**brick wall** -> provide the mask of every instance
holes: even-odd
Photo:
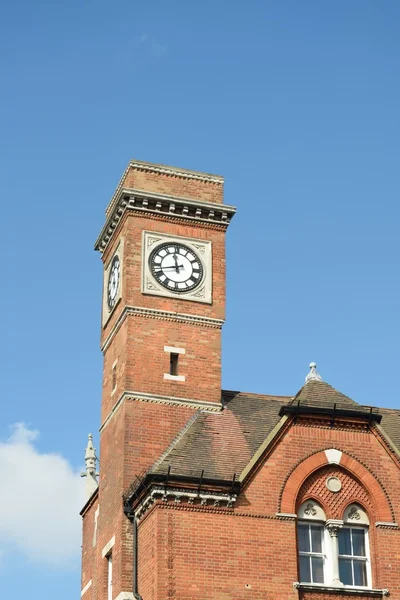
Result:
[[[130,168],[123,182],[123,187],[147,191],[198,200],[205,202],[219,203],[223,202],[223,182],[205,181],[200,179],[196,179],[183,175],[177,175],[171,172],[167,173],[152,172],[145,169]]]
[[[400,488],[399,465],[374,433],[358,430],[314,427],[297,423],[290,426],[266,460],[262,460],[251,477],[233,509],[192,507],[184,502],[178,505],[160,501],[143,518],[139,527],[139,588],[144,600],[203,600],[212,598],[216,600],[292,600],[299,598],[306,600],[343,598],[343,594],[304,592],[293,589],[293,583],[299,580],[297,558],[295,519],[278,517],[283,489],[298,465],[325,448],[338,448],[354,461],[342,460],[346,467],[323,464],[310,472],[304,467],[302,481],[294,491],[296,505],[311,497],[318,500],[325,508],[328,518],[341,518],[347,505],[358,500],[367,510],[370,520],[369,533],[373,584],[374,588],[390,588],[391,598],[400,598],[400,530],[374,525],[378,510],[377,497],[364,472],[370,473],[384,492],[396,523],[400,518]],[[328,498],[325,483],[327,476],[338,475],[342,482],[342,490]],[[151,568],[147,563],[151,551]],[[356,597],[368,598],[367,594]]]

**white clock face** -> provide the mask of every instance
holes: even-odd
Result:
[[[115,306],[120,279],[120,258],[116,255],[113,259],[109,273],[108,283],[107,288],[107,298],[108,306],[110,310]]]
[[[204,272],[202,262],[192,249],[180,243],[172,242],[163,244],[154,249],[149,258],[149,262],[151,273],[160,284],[172,292],[183,293],[193,290],[202,282]]]

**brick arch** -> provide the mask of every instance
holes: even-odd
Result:
[[[309,476],[318,470],[330,464],[324,451],[319,451],[306,458],[295,467],[289,475],[284,484],[281,495],[280,512],[285,513],[295,514],[297,497],[303,484]],[[393,522],[391,507],[384,491],[380,484],[372,474],[360,462],[342,452],[340,463],[340,467],[351,474],[366,488],[374,502],[376,521]]]
[[[363,506],[364,510],[368,513],[371,522],[376,520],[375,509],[375,503],[365,486],[361,483],[357,477],[337,464],[329,464],[321,467],[308,476],[303,483],[298,493],[296,500],[296,512],[298,511],[298,507],[309,498],[313,497],[324,506],[327,519],[341,519],[346,506],[355,502]],[[341,489],[336,493],[330,492],[326,486],[326,481],[328,477],[337,477],[341,482]]]

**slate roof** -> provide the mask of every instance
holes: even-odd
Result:
[[[400,452],[400,410],[392,409],[380,408],[379,411],[382,415],[382,420],[380,424],[384,431],[389,437],[392,442]]]
[[[322,381],[314,380],[310,380],[301,388],[297,394],[289,404],[299,404],[303,406],[307,406],[331,408],[336,404],[337,408],[357,409],[360,405],[350,398],[337,390],[327,383]]]
[[[169,468],[171,475],[198,477],[204,469],[204,478],[231,481],[235,473],[237,479],[262,444],[280,420],[279,411],[284,406],[303,406],[321,408],[334,408],[367,412],[371,408],[360,405],[325,382],[312,380],[304,385],[295,397],[262,395],[239,392],[223,392],[223,402],[226,408],[220,413],[198,412],[186,425],[171,445],[148,472],[159,475],[166,474]],[[400,451],[400,410],[374,408],[373,412],[382,414],[381,427]]]
[[[226,393],[225,398],[225,410],[220,413],[211,413],[199,412],[189,425],[178,436],[170,447],[153,467],[152,473],[166,473],[171,465],[171,474],[176,474],[188,476],[199,476],[204,468],[204,476],[208,478],[231,480],[234,474],[239,475],[265,439],[279,421],[279,409],[292,398],[286,397],[240,393]]]

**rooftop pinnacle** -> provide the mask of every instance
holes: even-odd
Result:
[[[309,365],[310,369],[310,371],[306,377],[305,380],[306,384],[310,381],[322,381],[322,379],[316,369],[317,366],[315,362],[311,362]]]

